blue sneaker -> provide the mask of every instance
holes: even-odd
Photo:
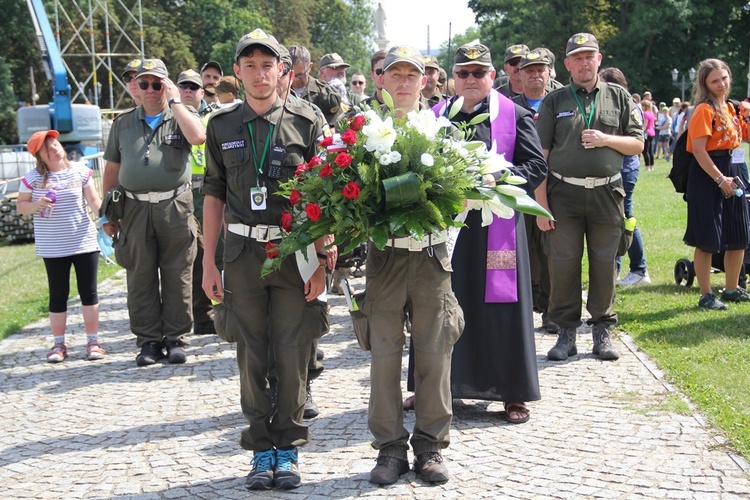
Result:
[[[251,464],[253,468],[246,478],[246,487],[251,490],[268,490],[273,486],[274,480],[274,467],[276,463],[276,455],[273,449],[260,452],[255,452]]]
[[[276,449],[276,467],[273,479],[274,486],[283,489],[292,489],[301,486],[301,477],[298,468],[298,458],[297,447],[286,450],[280,449]]]

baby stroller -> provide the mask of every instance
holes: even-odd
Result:
[[[681,286],[688,287],[692,286],[696,275],[693,261],[687,258],[681,258],[676,263],[674,269],[674,278],[676,285]],[[739,287],[746,288],[748,270],[750,270],[750,256],[747,249],[743,259],[743,266],[740,272],[739,281]],[[713,254],[712,259],[712,273],[724,272],[724,252]]]

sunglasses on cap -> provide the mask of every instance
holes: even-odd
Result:
[[[123,82],[127,84],[131,82],[135,77],[135,74],[133,73],[129,73],[122,77]]]
[[[463,79],[467,79],[471,75],[476,79],[480,79],[490,72],[489,71],[483,70],[476,70],[471,72],[467,71],[459,71],[455,73],[458,78]]]
[[[202,87],[194,83],[186,82],[188,83],[182,83],[178,84],[179,88],[186,90],[196,91],[202,88]]]
[[[163,86],[163,82],[139,82],[138,85],[140,89],[145,91],[149,88],[149,84],[153,90],[158,92],[162,90]]]
[[[351,84],[354,85],[364,85],[365,82],[363,81],[351,81]]]
[[[514,67],[518,66],[521,60],[521,58],[515,58],[506,62],[506,64],[511,65],[509,66]]]

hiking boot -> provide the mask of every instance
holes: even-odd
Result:
[[[726,302],[731,302],[735,303],[746,302],[750,301],[750,297],[745,289],[738,287],[734,290],[728,291],[726,289],[722,291],[721,296],[721,301]]]
[[[650,284],[651,282],[650,276],[649,276],[647,271],[644,271],[643,274],[636,272],[631,272],[626,275],[623,279],[618,281],[616,285],[628,286]]]
[[[609,329],[605,326],[601,325],[594,325],[592,329],[592,336],[594,344],[591,352],[603,360],[615,360],[619,359],[619,354],[613,347],[611,342]]]
[[[251,464],[253,468],[250,473],[246,476],[246,480],[245,484],[248,489],[253,490],[268,490],[273,486],[274,480],[274,467],[276,463],[276,452],[272,449],[260,452],[255,452]]]
[[[301,486],[301,476],[298,469],[298,458],[297,447],[286,450],[280,449],[276,449],[276,466],[273,477],[273,485],[282,489],[292,489]]]
[[[409,471],[409,465],[407,460],[383,455],[379,455],[376,461],[376,466],[370,471],[370,483],[385,485],[392,484],[398,481],[399,477]]]
[[[541,329],[546,332],[552,334],[557,334],[560,329],[558,325],[550,321],[547,312],[543,310],[542,315],[542,322]]]
[[[55,344],[49,352],[46,357],[49,363],[58,363],[63,361],[67,356],[67,347],[63,344]]]
[[[168,362],[171,364],[182,364],[186,362],[186,354],[183,345],[178,342],[171,342],[166,346],[167,352]]]
[[[449,474],[447,469],[443,462],[443,458],[439,452],[433,451],[417,454],[414,460],[414,469],[418,477],[424,481],[430,483],[446,483],[449,479]]]
[[[719,300],[715,293],[711,291],[701,296],[698,303],[699,308],[711,310],[727,310],[728,306]]]
[[[560,328],[557,341],[554,347],[548,352],[547,357],[549,360],[560,361],[566,360],[570,356],[577,354],[576,341],[576,334],[575,329],[569,328]]]
[[[143,344],[141,348],[141,352],[137,355],[136,360],[137,366],[145,366],[152,365],[165,357],[163,350],[163,346],[161,342],[151,341]]]
[[[309,380],[306,385],[306,397],[304,410],[303,417],[305,419],[311,419],[317,417],[319,414],[319,410],[318,406],[313,399],[311,392],[311,383]]]

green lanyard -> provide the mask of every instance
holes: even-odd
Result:
[[[590,129],[593,119],[595,115],[596,106],[596,102],[598,95],[598,91],[595,95],[590,114],[586,114],[585,109],[575,91],[571,85],[569,88],[575,99],[583,117],[586,125],[587,129]]]
[[[260,160],[258,161],[256,148],[253,130],[249,121],[247,125],[251,140],[251,144],[253,156],[253,160],[256,173],[256,179],[259,185],[260,183],[260,175],[262,174],[264,165],[274,129],[274,124],[270,123],[270,129],[266,139]]]

